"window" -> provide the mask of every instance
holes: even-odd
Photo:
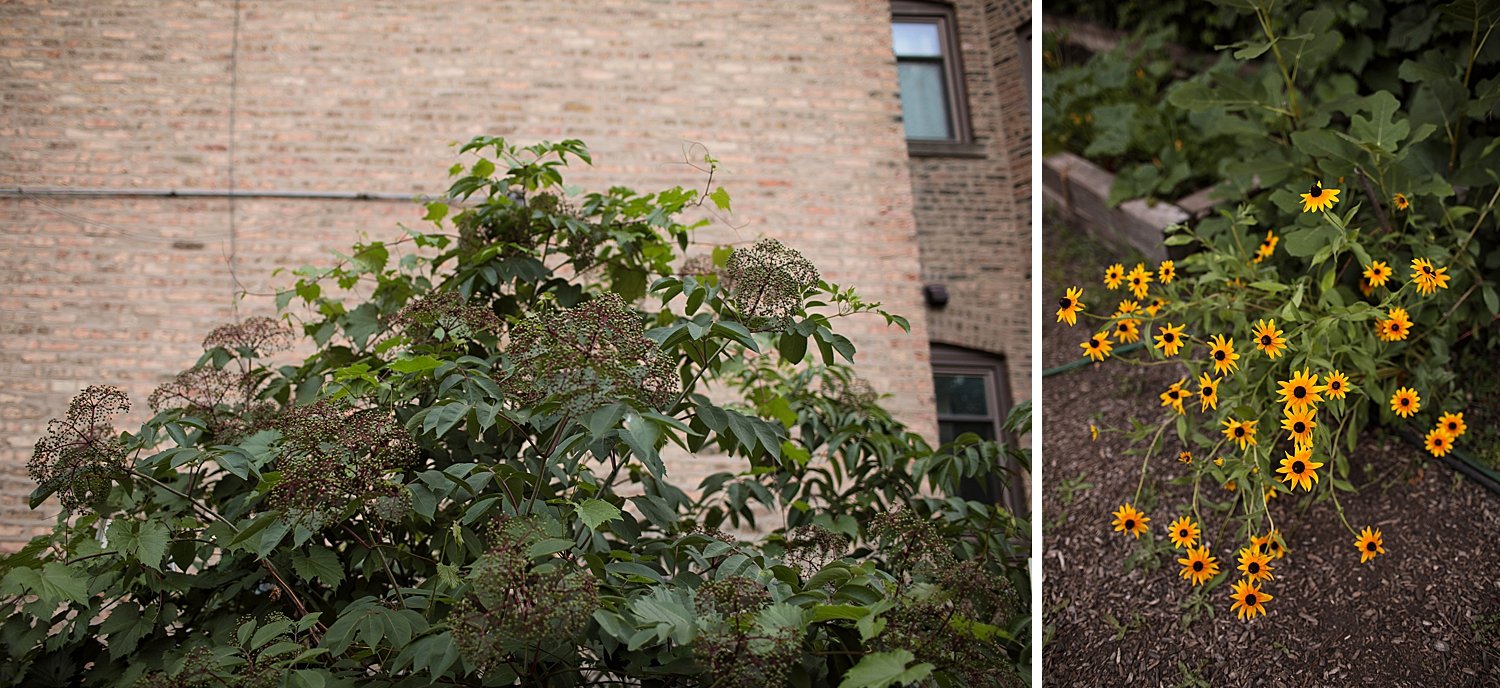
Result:
[[[957,50],[957,30],[952,7],[940,3],[899,1],[893,3],[892,36],[897,65],[905,131],[913,152],[940,153],[953,150],[952,144],[970,144],[972,140],[963,85],[962,72]]]
[[[1010,405],[1003,360],[984,353],[935,343],[932,347],[933,373],[940,443],[947,443],[966,433],[973,433],[985,439],[1003,441],[1013,445],[1016,439],[1004,436],[1003,425],[1010,410]],[[1025,488],[1018,475],[1013,475],[1007,486],[995,475],[986,483],[972,482],[964,486],[963,495],[966,499],[1002,504],[1023,518],[1027,512]]]

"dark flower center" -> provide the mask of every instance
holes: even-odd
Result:
[[[1302,422],[1299,421],[1294,424],[1293,428],[1295,433],[1300,434],[1304,433],[1306,430],[1306,425]]]
[[[1202,571],[1204,566],[1202,561],[1195,561],[1193,564],[1194,571]]]
[[[1060,305],[1062,309],[1067,309],[1072,307],[1072,299],[1065,297],[1059,300]]]
[[[1410,401],[1408,398],[1401,398],[1400,402],[1402,406],[1405,406],[1409,405]]]
[[[1270,552],[1270,543],[1262,543],[1259,547],[1261,553],[1266,554]]]
[[[1306,388],[1301,386],[1296,386],[1293,391],[1293,395],[1297,398],[1301,399],[1307,396],[1307,392]]]
[[[1132,519],[1128,519],[1124,521],[1124,526],[1126,530],[1134,530],[1135,521]]]
[[[1301,461],[1297,461],[1292,464],[1292,469],[1293,473],[1297,474],[1301,474],[1305,471],[1306,467],[1305,463]]]
[[[1367,551],[1375,551],[1377,546],[1374,541],[1369,541],[1366,546]]]
[[[1260,566],[1258,562],[1250,562],[1247,567],[1247,571],[1251,574],[1257,574],[1260,570]]]
[[[1329,388],[1334,391],[1339,391],[1342,387],[1342,383],[1338,381],[1333,381],[1329,383]]]
[[[1430,276],[1434,270],[1429,266],[1424,265],[1422,269],[1423,273]]]
[[[1263,346],[1270,346],[1272,342],[1272,337],[1269,335],[1261,335],[1260,341]]]
[[[1433,441],[1434,447],[1441,447],[1444,443],[1443,437],[1434,437]]]
[[[1170,332],[1168,332],[1163,334],[1163,341],[1169,343],[1175,340],[1175,336]]]
[[[1179,537],[1185,540],[1188,536],[1189,531],[1187,529],[1183,529],[1179,531]]]
[[[1253,593],[1247,593],[1245,596],[1245,606],[1250,607],[1256,606],[1258,602],[1257,596]]]
[[[1227,354],[1223,350],[1219,350],[1214,353],[1215,360],[1221,361],[1225,360]]]
[[[1397,322],[1392,322],[1390,326],[1392,333],[1398,333],[1402,330],[1402,325]]]
[[[1457,432],[1457,426],[1456,422],[1451,422],[1451,421],[1447,424],[1447,428],[1452,432]]]
[[[1205,397],[1212,397],[1215,393],[1215,389],[1211,386],[1205,386],[1202,390],[1201,394]]]
[[[1243,427],[1236,427],[1234,432],[1237,437],[1242,437],[1245,431]]]

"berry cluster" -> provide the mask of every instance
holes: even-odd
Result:
[[[126,451],[110,421],[114,415],[129,411],[130,403],[124,390],[110,386],[90,386],[72,399],[65,418],[50,420],[46,434],[35,445],[33,455],[27,466],[29,476],[44,489],[55,491],[64,509],[80,514],[104,496],[111,487],[114,477],[125,471]]]
[[[820,277],[818,269],[797,251],[774,239],[767,238],[759,241],[750,248],[735,250],[724,269],[724,276],[730,290],[730,299],[740,313],[746,326],[755,331],[773,331],[785,328],[803,305],[803,295],[818,282]]]
[[[278,423],[284,437],[282,455],[278,462],[282,480],[270,491],[269,502],[289,517],[313,530],[319,530],[342,519],[353,509],[399,516],[405,509],[396,512],[392,500],[399,506],[405,495],[404,487],[389,478],[391,473],[408,467],[417,456],[417,448],[407,430],[382,408],[353,410],[341,403],[324,400],[288,413]]]

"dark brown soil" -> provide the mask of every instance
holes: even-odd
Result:
[[[1185,623],[1183,603],[1194,597],[1167,545],[1144,566],[1125,563],[1142,545],[1111,530],[1111,512],[1135,494],[1141,459],[1125,455],[1127,439],[1109,433],[1091,442],[1087,424],[1096,413],[1100,427],[1126,427],[1131,418],[1153,419],[1159,408],[1154,393],[1178,378],[1177,370],[1104,364],[1043,379],[1044,515],[1044,683],[1049,686],[1500,686],[1500,498],[1439,464],[1424,462],[1422,453],[1396,438],[1370,434],[1357,451],[1351,478],[1361,491],[1340,498],[1350,523],[1381,528],[1387,553],[1363,565],[1330,502],[1313,505],[1283,496],[1272,504],[1290,553],[1276,563],[1267,616],[1243,623],[1230,612],[1228,580],[1205,594],[1212,616],[1202,613]],[[1044,234],[1043,304],[1053,304],[1067,285],[1083,285],[1085,303],[1108,310],[1100,278],[1104,266],[1122,258],[1089,243],[1079,234],[1052,226]],[[1170,484],[1189,470],[1174,460],[1154,459],[1151,479],[1157,490],[1150,510],[1152,533],[1161,538],[1168,521],[1191,500],[1191,486]],[[1052,323],[1048,316],[1041,359],[1047,368],[1077,359],[1088,329]],[[1210,543],[1223,566],[1232,544],[1226,536]]]

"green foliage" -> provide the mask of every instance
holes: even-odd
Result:
[[[895,421],[851,370],[854,343],[833,331],[839,318],[872,313],[904,328],[906,321],[825,280],[796,251],[769,240],[747,247],[720,247],[678,265],[695,229],[675,218],[707,201],[728,212],[728,193],[673,189],[645,195],[621,187],[583,195],[563,187],[563,167],[591,159],[578,141],[520,147],[485,136],[460,147],[477,159],[453,166],[449,199],[427,204],[428,230],[357,245],[331,268],[302,268],[277,299],[284,321],[257,319],[215,330],[195,367],[151,396],[155,416],[130,433],[108,425],[125,398],[105,388],[92,388],[61,422],[38,447],[36,504],[57,493],[70,499],[54,530],[0,562],[0,596],[10,612],[0,629],[0,685],[290,686],[545,685],[756,686],[1019,685],[1014,665],[1027,654],[1023,524],[1003,508],[959,497],[961,483],[986,478],[1025,453],[970,436],[936,448]],[[693,486],[674,485],[665,455],[724,453],[738,464]],[[296,364],[274,365],[270,355],[291,345],[292,333],[292,322],[312,353]],[[737,540],[723,529],[757,530],[756,539]],[[1025,408],[1011,422],[1024,432]]]

